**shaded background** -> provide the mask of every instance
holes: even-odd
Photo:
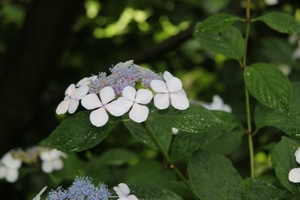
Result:
[[[245,2],[234,0],[181,0],[173,1],[163,0],[143,1],[135,0],[117,1],[101,0],[1,0],[0,5],[0,146],[0,156],[12,149],[18,147],[25,148],[36,145],[50,134],[61,121],[55,114],[56,105],[63,99],[65,90],[70,83],[77,83],[81,78],[104,71],[108,73],[111,66],[119,62],[133,59],[135,63],[152,69],[158,72],[168,70],[183,80],[183,84],[190,98],[209,102],[214,94],[218,94],[233,107],[233,112],[243,120],[245,119],[244,96],[242,73],[237,63],[220,55],[215,55],[202,49],[193,36],[193,29],[196,22],[200,21],[213,14],[223,12],[243,17],[245,12]],[[261,23],[257,23],[251,30],[248,64],[259,61],[277,64],[286,64],[291,68],[290,79],[299,81],[299,60],[291,60],[291,53],[297,46],[288,44],[286,35],[277,33]],[[274,6],[266,6],[263,0],[252,1],[253,17],[272,11],[279,11],[294,15],[300,5],[298,0],[286,1],[282,0]],[[0,184],[0,195],[12,200],[12,192],[15,199],[23,199],[24,190],[19,185],[9,184],[3,181]],[[247,146],[240,145],[239,154],[229,154],[241,171],[248,170]],[[143,148],[131,141],[127,143],[119,142],[116,135],[111,137],[100,147],[96,147],[94,153],[99,153],[106,148],[128,145],[128,148]],[[277,130],[273,130],[266,138],[257,137],[257,145],[267,144],[279,140],[281,133]],[[244,31],[244,23],[235,23],[234,25]]]

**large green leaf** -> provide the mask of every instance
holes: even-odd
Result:
[[[287,114],[281,112],[264,106],[260,104],[257,105],[255,109],[255,113],[254,117],[256,126],[259,128],[266,126],[273,126],[283,131],[290,136],[294,138],[300,139],[300,106],[300,83],[292,83],[292,88],[293,94],[291,103],[289,108],[290,112]]]
[[[240,19],[239,17],[228,14],[222,13],[220,14],[212,15],[199,24],[195,30],[195,34],[200,33],[217,33],[222,31],[232,25],[232,23]]]
[[[258,179],[251,179],[249,178],[246,180],[250,182],[251,189],[244,192],[243,197],[248,200],[259,200],[257,199],[264,200],[278,200],[283,199],[285,195],[285,191],[280,190],[278,189],[274,186],[269,183],[266,182]]]
[[[272,12],[267,14],[266,14],[257,18],[256,20],[260,20],[267,24],[268,26],[277,31],[280,32],[289,34],[300,33],[300,22],[298,22],[295,18],[290,15],[284,13],[276,12]]]
[[[246,86],[249,91],[259,102],[268,107],[272,108],[288,113],[289,111],[289,106],[291,101],[292,95],[292,89],[291,84],[287,77],[278,69],[271,65],[263,63],[256,63],[252,65],[245,68],[244,73],[244,77]]]
[[[282,140],[277,144],[272,152],[271,157],[271,159],[272,165],[276,173],[276,175],[280,181],[288,190],[294,194],[300,195],[300,188],[299,184],[296,184],[289,181],[288,178],[289,171],[293,168],[299,167],[299,164],[297,164],[296,159],[294,155],[295,151],[299,148],[300,144],[299,140],[291,139],[286,137],[282,137]]]
[[[233,27],[229,27],[229,28],[219,33],[206,33],[198,32],[194,34],[195,37],[202,47],[212,52],[221,54],[230,58],[232,58],[239,61],[242,59],[244,46],[244,38],[243,38],[241,33],[237,28]],[[201,24],[196,26],[196,31],[200,25],[201,27]]]
[[[136,184],[128,184],[129,187],[131,191],[131,194],[134,194],[138,199],[153,200],[159,200],[157,199],[166,200],[182,200],[182,198],[176,194],[166,189],[162,188],[153,185],[147,184],[140,183]]]
[[[146,122],[153,129],[154,133],[166,151],[168,151],[172,138],[172,132],[171,128],[172,127],[160,120],[150,120]],[[157,149],[156,145],[153,141],[149,134],[142,125],[143,124],[132,122],[134,121],[125,121],[124,123],[126,127],[127,127],[134,138],[144,144],[150,147],[150,148]]]
[[[241,177],[231,163],[227,158],[221,155],[213,153],[208,153],[204,151],[196,151],[193,155],[188,165],[188,172],[190,179],[192,185],[196,193],[201,200],[222,200],[233,199],[237,200],[242,199],[240,194],[244,191],[242,179]]]
[[[240,136],[233,137],[228,134],[227,133],[237,127],[241,126],[241,123],[236,116],[231,113],[229,113],[222,111],[210,111],[213,115],[223,122],[224,125],[213,130],[206,132],[192,133],[179,131],[177,135],[174,138],[172,142],[170,156],[172,161],[175,161],[182,157],[187,156],[217,139],[219,137],[225,134],[231,137],[228,139],[228,141],[235,141],[235,145],[229,147],[233,147],[238,144],[236,139]],[[232,145],[229,142],[228,145]]]
[[[44,146],[57,149],[67,153],[79,152],[93,147],[102,141],[113,129],[120,121],[109,120],[107,124],[101,127],[97,127],[93,126],[90,122],[89,117],[90,111],[85,111],[76,113],[62,121],[60,125],[53,131],[49,137],[39,143],[40,146]]]
[[[99,159],[99,163],[101,163],[101,165],[109,165],[118,166],[124,164],[125,164],[131,160],[132,159],[137,158],[137,154],[127,149],[123,148],[116,148],[112,149],[109,149],[104,152],[98,159]]]

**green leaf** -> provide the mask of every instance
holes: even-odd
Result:
[[[239,17],[228,14],[222,13],[220,14],[213,15],[209,17],[202,22],[200,24],[195,30],[195,34],[200,33],[217,33],[222,31],[232,25],[232,23],[240,19]]]
[[[111,118],[107,124],[101,127],[97,127],[93,126],[90,122],[89,117],[90,111],[85,111],[83,112],[79,112],[74,114],[62,121],[60,125],[53,131],[49,137],[39,143],[40,146],[44,146],[57,149],[67,153],[71,153],[78,152],[91,148],[95,146],[103,140],[113,129],[120,121],[113,121]]]
[[[110,149],[104,152],[99,158],[99,163],[101,163],[101,165],[111,165],[118,166],[124,164],[125,164],[131,160],[132,159],[137,157],[137,155],[135,153],[124,148],[116,148],[114,149]]]
[[[264,181],[257,179],[252,179],[248,178],[247,181],[249,181],[251,185],[251,189],[244,192],[243,197],[248,200],[254,200],[261,199],[261,200],[265,199],[279,200],[283,198],[286,192],[278,189],[274,186]]]
[[[136,184],[128,184],[129,187],[131,191],[131,194],[134,194],[138,199],[153,200],[159,200],[157,199],[166,200],[183,200],[181,197],[174,193],[166,189],[162,188],[153,185],[147,184],[140,183]]]
[[[300,144],[299,140],[291,139],[290,139],[286,137],[282,137],[282,140],[277,144],[272,152],[271,157],[271,161],[277,177],[280,181],[288,190],[294,194],[300,195],[300,188],[299,184],[293,183],[288,180],[288,175],[290,170],[293,168],[300,167],[297,163],[294,155],[295,151],[299,148]]]
[[[189,155],[198,150],[207,144],[213,141],[222,135],[222,131],[212,131],[201,133],[196,133],[182,132],[180,130],[176,136],[174,136],[170,150],[170,157],[173,162],[176,161],[181,158]]]
[[[170,132],[172,127],[176,128],[182,131],[194,133],[204,132],[212,130],[218,130],[222,129],[223,130],[228,128],[227,124],[225,124],[222,120],[217,117],[209,110],[198,104],[194,103],[190,103],[189,109],[182,111],[176,110],[172,108],[167,109],[162,111],[155,110],[151,112],[149,116],[147,121],[154,121],[157,123],[152,123],[153,126],[165,126],[170,127]]]
[[[249,91],[259,102],[268,107],[272,108],[288,113],[289,111],[289,106],[291,101],[292,95],[292,89],[291,84],[287,77],[278,69],[271,65],[263,63],[256,63],[252,65],[245,68],[244,73],[244,77],[246,86]]]
[[[282,13],[278,12],[272,12],[267,14],[266,14],[257,18],[257,20],[261,20],[262,21],[270,27],[275,30],[282,33],[292,34],[296,33],[300,33],[300,23],[293,17],[287,14]]]
[[[196,193],[201,200],[218,200],[233,199],[237,200],[242,199],[240,193],[244,191],[242,179],[241,177],[231,163],[227,158],[221,155],[213,153],[209,153],[202,151],[196,151],[193,155],[189,163],[188,168],[188,172],[190,179],[192,185]]]
[[[222,154],[223,155],[227,155],[233,152],[241,145],[243,136],[245,135],[244,132],[240,131],[241,130],[238,130],[234,131],[228,132],[221,134],[221,136],[220,137],[204,146],[202,149],[209,152]]]
[[[230,58],[232,58],[239,61],[241,60],[243,56],[244,42],[244,38],[243,38],[241,33],[237,28],[233,27],[229,27],[229,28],[222,32],[218,33],[204,33],[198,32],[194,34],[195,37],[202,47],[212,52],[221,54]],[[197,27],[201,25],[196,26],[196,30],[199,28]]]
[[[172,138],[172,134],[171,127],[165,124],[164,123],[163,121],[159,120],[150,120],[146,122],[151,126],[151,127],[161,143],[165,150],[168,151]],[[124,123],[134,138],[144,144],[151,148],[156,149],[158,149],[153,141],[153,140],[145,129],[140,123],[136,123],[132,121],[126,121]]]
[[[266,126],[273,126],[283,131],[290,136],[297,139],[300,139],[300,106],[299,108],[300,102],[300,83],[292,83],[292,88],[293,94],[291,103],[289,108],[290,112],[286,114],[274,109],[268,108],[260,104],[257,105],[255,109],[255,113],[254,117],[256,126],[259,128]]]
[[[175,161],[185,156],[189,155],[195,151],[209,144],[221,136],[229,132],[235,128],[241,126],[241,123],[236,116],[231,113],[226,112],[222,111],[211,111],[212,114],[222,122],[223,126],[207,132],[193,133],[179,131],[177,135],[173,138],[170,155],[172,161]],[[233,138],[231,134],[227,142],[231,141],[235,141],[235,145],[227,144],[231,147],[229,150],[236,147],[239,143],[237,142],[239,137],[237,134],[233,134],[237,136]],[[217,147],[224,147],[225,144]]]

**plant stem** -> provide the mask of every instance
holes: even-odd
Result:
[[[245,85],[245,93],[246,103],[247,123],[247,128],[248,140],[250,159],[251,178],[254,178],[254,155],[253,142],[252,137],[253,137],[252,133],[251,120],[250,103],[250,99],[248,90],[247,89]],[[246,26],[245,37],[244,54],[243,59],[242,68],[245,69],[247,65],[247,53],[249,37],[250,27],[251,20],[250,15],[250,6],[251,0],[246,0]]]
[[[152,128],[147,122],[143,122],[142,124],[145,129],[148,133],[154,142],[157,148],[158,148],[165,158],[170,165],[171,167],[177,174],[180,178],[185,184],[192,193],[194,195],[195,199],[198,199],[196,194],[193,188],[176,166],[173,164],[167,152],[163,146]]]

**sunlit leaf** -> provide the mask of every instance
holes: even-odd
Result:
[[[222,13],[220,14],[212,15],[199,24],[195,30],[195,34],[200,33],[217,33],[222,31],[232,25],[232,23],[240,19],[239,17],[224,13]]]
[[[204,33],[198,32],[194,34],[195,37],[202,47],[206,49],[215,53],[218,53],[223,55],[234,59],[240,61],[243,55],[244,43],[244,38],[243,38],[241,33],[237,28],[233,27],[229,27],[229,28],[219,33]],[[196,30],[199,29],[197,25]]]

